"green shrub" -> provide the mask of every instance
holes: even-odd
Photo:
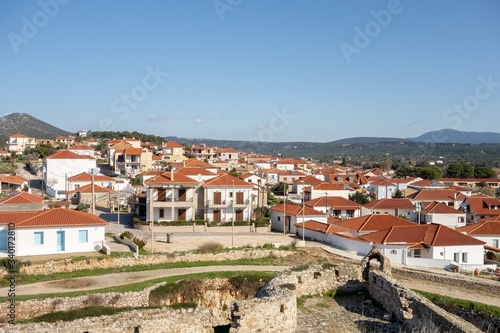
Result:
[[[305,264],[303,265],[293,266],[290,270],[297,272],[304,271],[308,269],[309,269],[309,265]]]
[[[88,212],[88,208],[86,204],[82,203],[80,203],[75,209],[75,210],[84,212]]]
[[[182,309],[197,308],[198,304],[194,302],[181,302],[183,303],[178,303],[168,306],[168,308],[175,309]]]
[[[275,247],[273,243],[266,243],[262,245],[262,248],[265,249],[275,249]]]
[[[138,238],[139,237],[134,237],[132,240],[134,244],[138,246],[139,249],[142,249],[146,244],[146,242],[145,241]]]
[[[131,240],[135,237],[134,236],[130,231],[125,231],[121,233],[119,237],[121,238],[119,239],[123,239],[126,238]]]

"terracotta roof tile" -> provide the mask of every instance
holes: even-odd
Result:
[[[44,200],[44,198],[24,191],[19,193],[11,195],[0,200],[0,204],[25,204],[38,203],[42,203]]]
[[[382,230],[394,226],[402,226],[415,225],[415,223],[409,221],[392,215],[386,214],[371,214],[352,219],[346,220],[336,223],[338,225],[348,229],[355,230],[359,232],[370,232]]]
[[[109,223],[95,215],[69,209],[57,208],[33,212],[0,212],[0,224],[4,225],[13,222],[17,228],[67,227],[90,226],[105,226]]]
[[[45,158],[48,159],[88,159],[95,160],[95,158],[87,155],[80,155],[68,150],[64,150],[57,152]]]
[[[237,187],[253,187],[253,184],[249,183],[238,178],[232,176],[226,173],[227,174],[222,174],[221,176],[214,178],[205,182],[204,187],[229,187],[233,185],[233,180],[234,182],[234,186]]]
[[[406,209],[408,210],[415,209],[414,206],[410,200],[406,198],[383,198],[385,199],[376,200],[372,201],[367,204],[364,205],[364,207],[372,210],[387,209]]]

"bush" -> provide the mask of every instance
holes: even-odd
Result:
[[[266,243],[262,245],[262,248],[265,249],[275,249],[275,247],[273,243]]]
[[[222,244],[215,242],[205,242],[198,247],[198,251],[202,253],[210,253],[208,252],[214,253],[219,251],[223,249],[224,248]]]
[[[75,210],[84,212],[88,212],[88,208],[86,204],[82,203],[80,203],[75,209]]]
[[[132,240],[134,244],[138,246],[140,248],[138,249],[142,249],[146,244],[146,241],[142,240],[137,237],[134,237]]]
[[[126,238],[131,240],[135,237],[134,236],[130,231],[125,231],[119,235],[120,239],[122,239]]]
[[[487,251],[486,254],[486,259],[491,260],[497,260],[497,257],[495,253],[491,251]]]

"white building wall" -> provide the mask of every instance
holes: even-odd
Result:
[[[84,252],[96,251],[102,248],[102,245],[105,238],[105,226],[91,227],[83,227],[45,228],[32,228],[28,229],[20,228],[16,228],[16,242],[15,240],[16,251],[15,256],[22,256],[41,255],[67,253]],[[65,231],[65,251],[57,251],[57,231]],[[84,243],[79,243],[79,230],[88,230],[88,242]],[[44,240],[43,245],[35,245],[35,239],[34,232],[42,231]],[[7,257],[7,251],[0,251],[0,257]],[[6,229],[5,226],[2,230]]]
[[[335,234],[328,234],[326,242],[331,244],[342,249],[355,252],[359,255],[367,255],[371,250],[373,246],[373,243],[359,240],[347,237],[345,237]]]
[[[96,159],[46,159],[44,165],[45,169],[44,176],[44,182],[52,188],[53,192],[64,192],[66,189],[66,177],[71,177],[72,175],[76,175],[83,172],[88,172],[92,168],[96,168]],[[63,195],[59,195],[59,199],[65,196]]]
[[[482,241],[486,242],[486,246],[487,245],[495,247],[500,247],[500,235],[486,236],[479,236],[469,235],[469,236]],[[496,239],[496,243],[495,241]]]
[[[423,215],[422,223],[432,223],[444,225],[454,229],[465,226],[466,224],[466,213],[462,214],[427,214]]]
[[[464,245],[462,246],[456,246],[434,247],[430,248],[432,259],[443,259],[449,261],[456,261],[454,255],[456,253],[458,253],[459,260],[457,262],[462,265],[482,265],[484,262],[484,245]],[[467,262],[464,261],[463,254],[467,252]]]

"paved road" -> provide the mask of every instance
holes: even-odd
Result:
[[[289,266],[256,266],[241,265],[237,266],[210,266],[182,268],[164,269],[136,272],[118,273],[87,277],[75,278],[29,284],[16,286],[16,295],[30,295],[54,293],[60,293],[76,291],[92,290],[124,285],[155,279],[165,277],[208,272],[233,271],[271,271],[275,272],[285,270]],[[0,295],[6,295],[9,288],[0,288]]]

